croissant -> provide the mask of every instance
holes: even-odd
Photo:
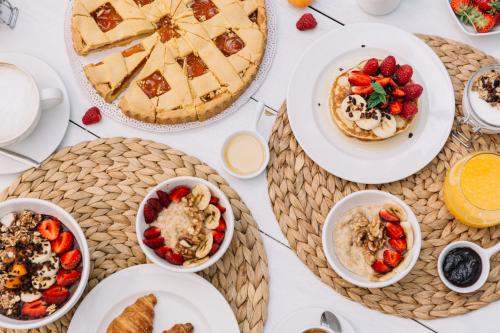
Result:
[[[194,329],[192,324],[191,323],[187,323],[185,324],[178,324],[174,325],[171,329],[165,331],[162,333],[193,333],[193,331]]]
[[[107,333],[152,333],[153,329],[154,311],[154,307],[157,302],[156,295],[150,294],[145,296],[138,298],[135,303],[130,305],[124,309],[122,313],[111,322],[107,329]]]

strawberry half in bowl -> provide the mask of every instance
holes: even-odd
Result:
[[[366,190],[352,193],[341,200],[332,208],[325,221],[322,232],[323,250],[328,262],[338,275],[354,285],[366,288],[381,288],[394,284],[406,276],[414,266],[420,253],[421,243],[421,234],[419,224],[410,207],[397,197],[389,193],[375,190]]]
[[[168,270],[176,272],[198,272],[210,267],[222,257],[230,245],[234,231],[234,215],[229,201],[222,191],[216,186],[209,182],[199,178],[183,176],[169,179],[159,184],[148,193],[140,205],[136,220],[136,230],[139,244],[149,260]]]
[[[86,286],[90,270],[90,256],[85,236],[75,219],[67,212],[57,205],[47,201],[29,198],[20,198],[0,202],[0,327],[24,330],[42,327],[57,320],[67,313],[78,301]]]

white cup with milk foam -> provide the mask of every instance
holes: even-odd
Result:
[[[60,89],[54,88],[47,88],[39,89],[36,84],[32,76],[14,65],[0,62],[0,147],[7,146],[25,139],[32,132],[39,122],[42,111],[50,109],[61,103],[63,99],[63,95]]]

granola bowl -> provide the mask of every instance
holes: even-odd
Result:
[[[234,231],[234,217],[229,200],[221,190],[213,184],[200,178],[183,176],[169,179],[159,184],[148,193],[140,205],[136,219],[136,230],[138,241],[147,258],[154,263],[170,271],[189,273],[201,271],[216,263],[224,254],[230,245]]]
[[[353,193],[336,203],[329,213],[325,221],[322,232],[323,250],[329,264],[340,277],[355,285],[366,288],[381,288],[394,284],[406,276],[414,266],[420,253],[421,243],[421,234],[419,224],[410,207],[397,197],[389,193],[376,190],[366,190]]]
[[[0,225],[2,238],[0,244],[0,284],[1,298],[0,327],[18,330],[26,330],[45,326],[59,319],[72,309],[81,296],[86,286],[90,270],[90,258],[87,242],[84,234],[76,220],[62,208],[51,202],[32,198],[20,198],[0,202]],[[9,233],[13,238],[9,239]]]

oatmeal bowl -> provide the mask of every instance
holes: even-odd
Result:
[[[409,273],[417,261],[421,246],[421,234],[418,222],[410,207],[397,197],[386,192],[374,190],[366,190],[353,193],[340,200],[331,210],[324,223],[322,234],[323,249],[328,262],[337,274],[349,282],[358,286],[368,288],[379,288],[388,286],[397,282]]]
[[[85,236],[75,219],[62,208],[48,201],[28,198],[20,198],[0,202],[0,327],[25,330],[40,327],[51,323],[62,317],[74,306],[81,296],[86,286],[90,269],[90,256]]]
[[[222,257],[230,245],[234,231],[234,215],[229,201],[222,191],[212,183],[199,178],[183,176],[169,179],[159,184],[148,193],[140,205],[136,219],[136,231],[139,244],[149,260],[168,270],[178,272],[198,272],[211,266]]]

